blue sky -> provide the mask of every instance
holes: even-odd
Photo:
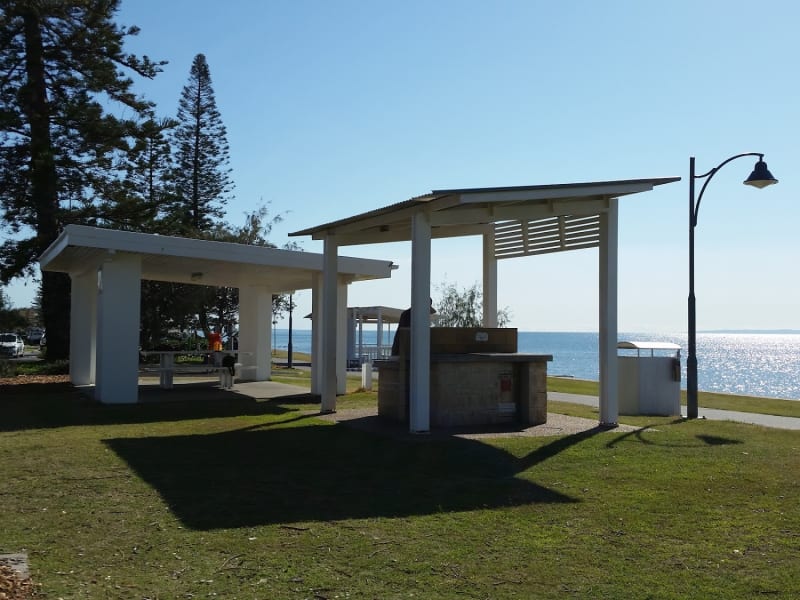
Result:
[[[170,62],[153,82],[137,82],[137,90],[156,102],[161,116],[173,116],[194,55],[206,54],[221,115],[228,129],[236,200],[228,205],[228,219],[235,223],[262,201],[285,218],[270,237],[278,245],[288,241],[287,233],[396,202],[436,189],[681,176],[683,181],[620,200],[619,325],[621,331],[685,332],[688,267],[688,159],[695,155],[701,172],[740,152],[761,151],[780,184],[760,191],[741,185],[755,163],[747,157],[729,164],[714,177],[703,200],[697,231],[696,287],[699,329],[744,328],[800,328],[797,225],[798,78],[800,7],[792,1],[562,1],[273,1],[123,0],[118,22],[143,29],[127,46],[132,51]],[[513,327],[535,331],[597,330],[597,250],[500,261],[499,305],[510,308]],[[344,248],[342,254],[389,259],[401,265],[391,281],[351,286],[349,305],[408,305],[410,274],[410,244]],[[432,286],[448,281],[464,287],[480,280],[480,243],[477,238],[433,242]],[[15,305],[25,305],[33,286],[7,289]],[[296,294],[300,312],[309,309],[310,291]],[[298,238],[306,251],[322,251],[320,242]]]

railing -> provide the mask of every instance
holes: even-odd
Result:
[[[379,346],[375,344],[362,344],[360,347],[356,344],[356,354],[358,359],[361,364],[377,360],[382,360],[391,356],[391,344]]]

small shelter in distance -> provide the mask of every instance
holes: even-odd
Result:
[[[366,307],[347,307],[347,332],[346,343],[348,368],[357,368],[363,363],[384,358],[390,355],[393,340],[391,328],[391,324],[398,324],[402,313],[404,309],[382,306],[370,306]],[[376,329],[375,343],[364,342],[364,325],[375,325]],[[305,318],[313,320],[313,313],[308,313]]]

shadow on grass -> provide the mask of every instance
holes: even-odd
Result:
[[[617,436],[606,444],[606,447],[613,448],[618,444],[627,440],[630,438],[635,437],[637,441],[645,445],[672,447],[702,447],[702,445],[695,442],[679,442],[673,439],[667,442],[654,436],[645,437],[643,434],[650,432],[657,432],[660,425],[668,424],[670,425],[683,424],[688,421],[683,418],[678,418],[666,423],[654,423],[642,426],[633,431]],[[725,438],[706,434],[697,434],[696,439],[706,445],[725,445],[740,444],[744,443],[743,441],[729,438]]]
[[[719,445],[730,445],[741,444],[745,443],[741,440],[739,440],[717,436],[709,435],[699,435],[696,437],[705,443],[705,444],[714,446]]]
[[[300,416],[286,421],[229,432],[203,435],[109,439],[104,442],[160,493],[176,516],[189,528],[200,530],[354,518],[396,517],[540,503],[578,502],[572,498],[515,476],[518,472],[587,437],[581,435],[572,443],[554,445],[523,462],[507,452],[473,440],[450,438],[422,444],[368,433],[336,425],[297,425]]]
[[[521,459],[517,459],[517,467],[519,471],[525,470],[537,465],[546,460],[555,456],[571,447],[600,433],[608,431],[608,429],[603,427],[598,426],[578,433],[557,438],[550,443],[533,451]]]
[[[32,383],[9,386],[0,386],[0,431],[11,431],[38,428],[52,428],[80,425],[104,425],[172,421],[263,414],[281,414],[287,411],[274,403],[258,401],[248,396],[215,387],[207,383],[182,384],[171,390],[161,390],[156,386],[140,386],[140,403],[121,405],[100,404],[93,399],[84,388],[75,387],[69,383]],[[285,402],[312,403],[316,400],[306,393],[296,396],[286,397]]]

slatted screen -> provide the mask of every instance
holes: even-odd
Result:
[[[509,220],[495,223],[495,257],[499,259],[540,254],[595,247],[599,245],[599,215],[587,216],[564,216],[550,217],[532,220]]]

